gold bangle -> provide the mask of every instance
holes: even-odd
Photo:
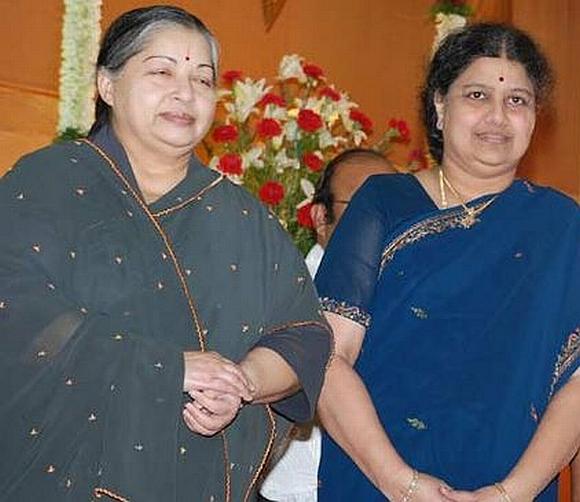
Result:
[[[413,476],[411,481],[404,496],[402,497],[401,502],[410,502],[415,494],[417,490],[419,482],[419,472],[415,469],[413,469]]]
[[[497,482],[493,484],[500,494],[502,502],[513,502],[511,498],[508,493],[504,487],[500,482]]]

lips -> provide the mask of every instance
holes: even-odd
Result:
[[[164,112],[159,115],[164,119],[178,125],[188,126],[194,124],[195,120],[193,116],[187,113],[183,112]]]
[[[512,140],[512,136],[507,134],[494,132],[484,132],[482,133],[477,133],[476,135],[479,140],[485,143],[494,144],[505,144]]]

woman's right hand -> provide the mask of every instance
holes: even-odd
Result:
[[[215,352],[188,351],[183,353],[184,361],[184,372],[183,391],[189,393],[199,391],[213,391],[217,393],[228,394],[238,396],[245,401],[249,402],[253,400],[253,387],[241,369],[233,362]]]
[[[406,495],[410,495],[409,502],[449,502],[453,500],[445,496],[445,491],[442,487],[450,488],[447,483],[440,479],[422,472],[419,475],[415,488],[411,490],[414,477],[414,470],[406,465],[389,480],[389,483],[385,483],[386,489],[382,490],[384,495],[394,502],[404,500]]]
[[[424,473],[420,473],[418,487],[414,497],[410,500],[414,502],[448,502],[453,500],[445,496],[444,492],[450,487],[442,480]]]

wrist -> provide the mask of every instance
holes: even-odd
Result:
[[[512,502],[525,502],[535,499],[539,492],[533,489],[526,483],[520,481],[516,478],[507,476],[502,482],[496,484],[496,486],[501,493],[502,487],[505,494],[502,500]]]
[[[251,353],[250,353],[239,363],[239,367],[245,376],[252,390],[252,394],[256,397],[261,395],[261,389],[258,388],[257,383],[260,380],[258,376],[258,372]]]
[[[396,467],[388,469],[388,475],[384,476],[383,479],[379,480],[378,487],[382,493],[386,495],[391,500],[397,501],[403,499],[409,490],[415,478],[415,470],[408,465],[401,461]]]

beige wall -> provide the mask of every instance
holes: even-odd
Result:
[[[215,31],[221,43],[223,56],[222,69],[239,68],[252,77],[274,77],[281,55],[297,52],[323,67],[330,81],[349,93],[373,119],[379,132],[391,116],[406,118],[411,124],[414,146],[422,146],[417,117],[416,98],[425,61],[429,54],[434,27],[427,16],[431,0],[288,0],[280,18],[269,34],[264,32],[260,0],[184,0],[173,2],[194,11]],[[51,138],[56,122],[56,107],[54,95],[58,88],[60,29],[62,11],[61,0],[2,0],[3,6],[0,30],[3,49],[0,53],[0,83],[48,91],[48,95],[18,94],[15,98],[0,99],[0,173],[9,166],[19,154]],[[580,77],[573,61],[579,51],[580,16],[578,2],[571,0],[473,0],[481,18],[507,20],[511,18],[534,34],[545,46],[556,67],[560,82],[555,101],[555,112],[549,123],[540,121],[535,144],[523,167],[524,173],[541,182],[553,185],[575,196],[580,195],[580,147],[577,140],[580,132]],[[103,21],[105,25],[120,13],[130,8],[155,3],[136,0],[104,0]],[[35,106],[24,105],[28,96],[34,96]]]

